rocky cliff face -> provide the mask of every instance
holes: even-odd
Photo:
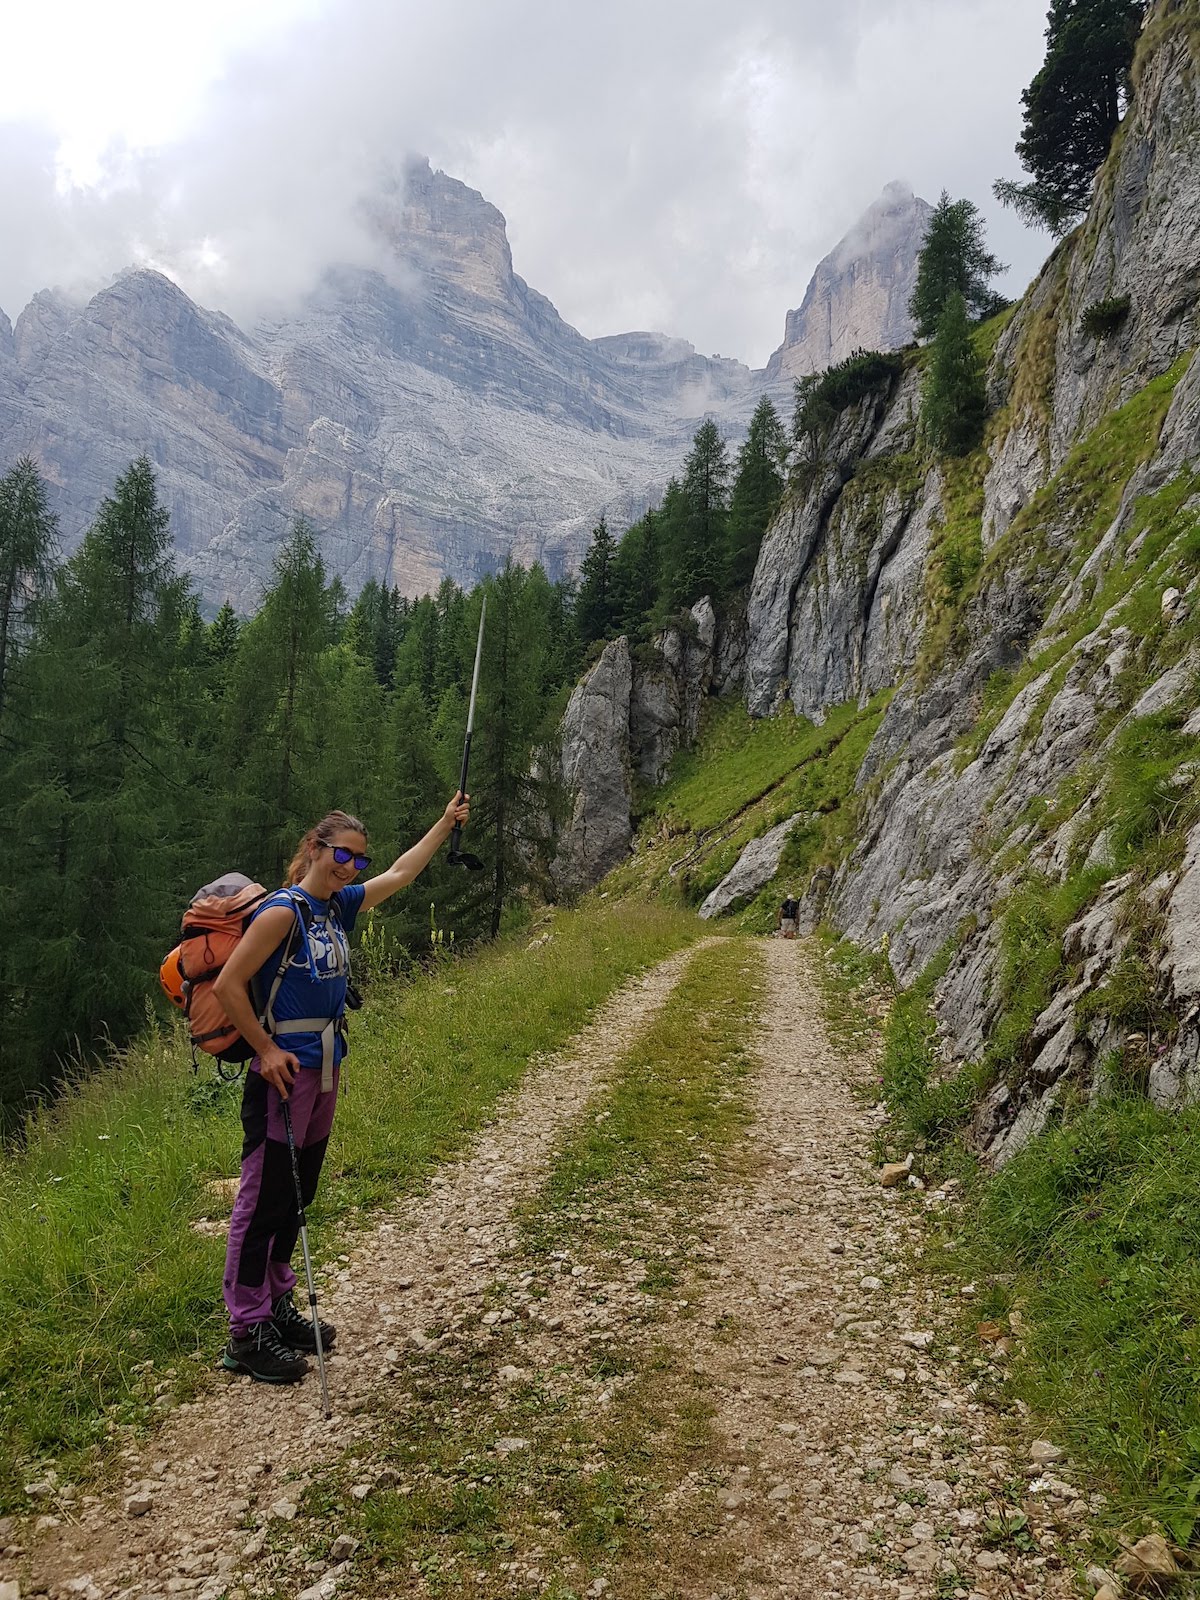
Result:
[[[1178,3],[1161,0],[1150,16],[1137,63],[1138,95],[1083,226],[1060,247],[999,341],[989,376],[993,414],[986,448],[965,464],[926,463],[914,432],[917,372],[845,415],[820,460],[808,464],[764,543],[749,603],[745,694],[756,716],[790,705],[818,721],[834,704],[898,686],[858,779],[858,842],[838,872],[814,884],[809,910],[870,946],[888,936],[892,966],[906,983],[940,957],[937,1007],[948,1060],[988,1058],[996,1078],[975,1130],[981,1147],[1005,1160],[1073,1094],[1102,1095],[1114,1072],[1141,1074],[1158,1100],[1200,1093],[1200,817],[1200,364],[1191,358],[1200,337],[1200,81],[1194,36]],[[1042,993],[1019,965],[1027,925],[1054,955],[1055,977]],[[1084,317],[1100,301],[1117,301],[1106,332]],[[1135,969],[1150,991],[1129,999]]]
[[[572,805],[571,815],[558,840],[551,872],[558,891],[574,895],[591,887],[628,854],[633,836],[634,778],[652,786],[662,781],[672,757],[695,739],[704,695],[723,691],[728,673],[736,673],[736,652],[720,651],[716,617],[709,599],[701,599],[679,625],[663,631],[634,657],[625,637],[608,643],[596,664],[576,688],[564,717],[561,735],[561,781]]]
[[[769,381],[790,381],[842,361],[859,348],[888,351],[904,347],[914,336],[908,305],[915,284],[917,261],[933,208],[902,183],[893,182],[816,270],[800,308],[787,313],[784,342],[771,357],[766,370]]]

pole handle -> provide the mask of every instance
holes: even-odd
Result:
[[[472,733],[468,730],[465,740],[458,793],[464,797],[466,793],[472,737]],[[455,823],[452,829],[449,848],[451,857],[456,856],[460,852],[462,836],[462,824]]]

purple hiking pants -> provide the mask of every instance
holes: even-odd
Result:
[[[293,1289],[297,1279],[289,1263],[300,1232],[294,1181],[278,1091],[261,1078],[257,1057],[246,1075],[241,1112],[244,1135],[240,1184],[230,1223],[224,1279],[224,1296],[234,1337],[244,1336],[254,1324],[269,1318],[277,1298]],[[335,1069],[332,1091],[320,1093],[321,1070],[302,1068],[296,1072],[288,1101],[297,1151],[301,1190],[306,1209],[314,1197],[334,1116],[340,1068]]]

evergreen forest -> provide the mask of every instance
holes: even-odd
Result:
[[[717,599],[748,580],[766,524],[782,493],[788,440],[772,405],[764,400],[735,463],[714,423],[706,421],[662,502],[616,539],[600,518],[578,584],[508,563],[468,593],[450,580],[418,600],[371,580],[354,600],[324,567],[315,530],[297,520],[251,617],[226,604],[210,620],[175,556],[152,465],[143,456],[116,482],[78,548],[63,560],[46,485],[28,457],[0,477],[0,782],[4,783],[2,886],[12,911],[0,930],[0,1119],[11,1128],[32,1103],[127,1042],[163,1010],[156,974],[195,890],[231,869],[277,885],[301,833],[334,806],[364,819],[374,863],[383,868],[433,824],[457,785],[481,601],[487,595],[488,615],[470,783],[474,799],[471,847],[487,868],[472,875],[437,859],[410,892],[381,907],[358,932],[360,973],[401,973],[438,952],[495,936],[529,897],[551,895],[546,865],[562,810],[552,742],[572,687],[601,641],[623,630],[643,639],[706,592]]]

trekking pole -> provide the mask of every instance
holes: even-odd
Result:
[[[486,593],[482,598],[480,621],[473,675],[466,734],[460,778],[459,793],[462,798],[466,797],[468,772],[480,670],[486,613]],[[448,860],[450,864],[461,865],[472,871],[483,871],[484,864],[478,857],[461,849],[462,826],[456,822],[452,830]]]
[[[318,1305],[308,1240],[305,1213],[297,1155],[289,1106],[285,1099],[281,1104],[290,1157],[299,1216],[300,1234],[310,1307],[314,1331],[316,1352],[325,1420],[330,1420],[331,1412],[318,1310]]]

